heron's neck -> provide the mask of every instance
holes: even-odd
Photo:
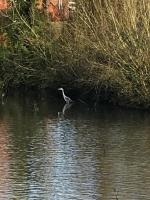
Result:
[[[62,91],[63,97],[67,96],[65,94],[63,89]]]

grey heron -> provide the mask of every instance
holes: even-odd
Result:
[[[73,103],[73,100],[69,97],[66,96],[64,92],[64,89],[62,88],[57,89],[63,92],[62,93],[64,99],[67,104]]]

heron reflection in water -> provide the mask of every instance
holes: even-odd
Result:
[[[69,110],[73,104],[74,101],[69,97],[67,97],[65,93],[63,88],[58,88],[58,90],[62,91],[62,94],[63,98],[66,103],[63,108],[62,111],[63,112],[58,112],[58,117],[64,117],[67,110]]]
[[[65,95],[64,89],[62,88],[57,89],[61,91],[62,91],[62,95],[64,100],[66,103],[63,108],[62,111],[63,112],[58,112],[58,117],[62,116],[63,118],[65,114],[65,112],[69,109],[70,109],[73,104],[74,101],[69,97]]]

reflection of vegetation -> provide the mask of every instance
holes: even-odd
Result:
[[[10,194],[16,199],[26,199],[30,191],[31,194],[32,185],[40,184],[42,182],[41,177],[42,177],[43,167],[41,167],[42,163],[44,159],[45,151],[46,140],[45,140],[47,132],[46,133],[45,122],[43,119],[43,114],[35,112],[34,107],[34,99],[18,98],[9,98],[5,104],[0,109],[0,118],[4,118],[4,122],[7,122],[8,136],[7,140],[8,140],[7,150],[9,153],[9,178],[8,178],[10,185]],[[2,144],[2,145],[4,149],[4,144]],[[43,111],[45,109],[42,107]],[[3,152],[0,153],[3,155]],[[32,172],[36,172],[33,174]]]
[[[101,92],[106,92],[105,98],[123,104],[141,105],[148,106],[150,97],[150,64],[149,60],[150,48],[150,12],[149,10],[150,2],[146,1],[142,1],[134,2],[130,0],[121,1],[108,0],[104,1],[100,0],[96,0],[88,1],[82,0],[78,2],[77,13],[72,22],[63,22],[57,29],[63,29],[60,37],[55,37],[56,29],[52,32],[53,26],[49,21],[49,17],[41,13],[37,13],[33,6],[30,10],[30,24],[28,18],[25,14],[29,12],[22,13],[23,9],[15,8],[10,11],[8,15],[7,23],[0,30],[7,33],[8,41],[7,48],[1,45],[0,58],[2,62],[0,62],[1,67],[0,82],[10,86],[26,85],[29,86],[50,87],[55,88],[62,84],[80,88],[90,88],[95,90],[97,95]]]

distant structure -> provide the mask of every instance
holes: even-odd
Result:
[[[2,15],[3,11],[4,11],[4,12],[10,8],[11,6],[10,2],[7,0],[0,0],[0,24],[2,24],[3,20],[1,17],[4,15]],[[7,47],[7,38],[5,33],[1,33],[0,31],[0,47],[2,44],[3,47]]]
[[[60,21],[68,20],[73,10],[74,12],[75,8],[75,0],[35,0],[36,6],[37,9],[46,11],[50,16],[51,20],[55,22]],[[6,10],[10,8],[11,6],[11,0],[0,0],[0,11]],[[26,2],[28,2],[27,0]]]
[[[70,13],[75,10],[75,1],[73,0],[72,1],[68,0],[37,0],[36,3],[37,8],[40,10],[46,10],[49,15],[50,13],[51,21],[58,22],[56,21],[61,21],[68,20],[70,16]]]
[[[6,10],[10,7],[10,3],[9,5],[8,0],[0,0],[0,11],[5,10]]]

